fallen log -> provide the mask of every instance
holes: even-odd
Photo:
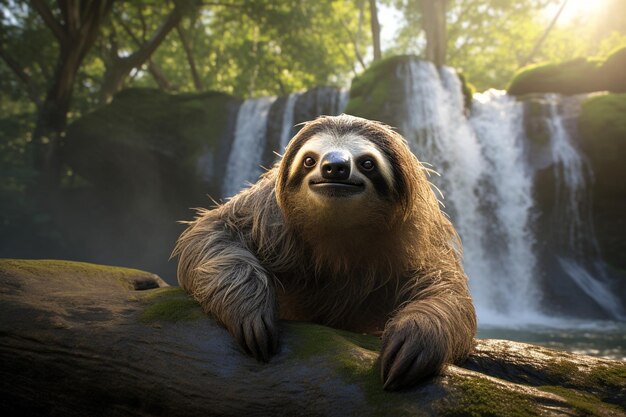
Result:
[[[379,339],[307,323],[281,322],[281,351],[267,364],[260,363],[242,353],[225,330],[201,311],[198,305],[177,287],[170,287],[156,275],[137,270],[66,261],[30,260],[0,260],[0,403],[3,416],[26,415],[59,416],[241,416],[245,415],[324,416],[412,415],[489,416],[575,415],[626,416],[626,363],[561,352],[527,344],[498,340],[477,340],[475,352],[462,366],[449,366],[443,374],[402,392],[384,392],[379,378],[378,359]]]

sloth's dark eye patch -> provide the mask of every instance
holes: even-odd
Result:
[[[308,168],[309,168],[313,167],[316,163],[316,161],[313,157],[309,156],[304,159],[304,166]]]
[[[369,159],[365,159],[367,160],[364,160],[360,163],[362,168],[366,171],[370,171],[374,169],[375,166],[373,161]]]

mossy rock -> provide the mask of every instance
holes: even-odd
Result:
[[[403,81],[399,78],[397,73],[398,67],[419,58],[411,55],[399,55],[375,62],[365,71],[352,80],[349,101],[345,113],[365,118],[384,122],[393,126],[398,126],[400,122],[397,109],[404,106],[404,88]]]
[[[581,138],[581,146],[593,170],[593,202],[594,224],[599,244],[605,259],[612,267],[612,275],[623,277],[620,284],[622,288],[615,288],[618,294],[623,294],[626,287],[626,237],[623,232],[626,227],[626,185],[626,165],[624,161],[626,157],[626,94],[606,94],[593,96],[583,102],[581,114],[578,121],[578,126]]]
[[[516,73],[507,90],[509,94],[517,96],[532,93],[550,93],[575,94],[606,90],[606,82],[599,71],[602,61],[588,58],[578,58],[561,63],[545,63],[532,65],[522,68]]]
[[[198,179],[197,168],[198,158],[207,151],[217,154],[225,136],[229,135],[229,119],[234,119],[232,114],[239,102],[232,97],[218,92],[172,95],[155,89],[134,88],[123,91],[116,95],[111,103],[79,119],[69,126],[62,153],[65,161],[78,174],[101,189],[112,190],[114,196],[132,196],[135,192],[162,194],[172,190],[175,195]]]
[[[401,67],[411,62],[421,61],[419,57],[412,55],[398,55],[374,62],[366,71],[354,78],[351,85],[349,101],[345,113],[382,122],[395,127],[401,126],[406,116],[406,100],[405,81],[399,71]],[[467,81],[467,77],[463,74],[459,74],[462,92],[466,109],[470,110],[473,93],[476,89]]]
[[[158,289],[150,292],[142,299],[145,303],[145,307],[140,317],[140,322],[149,323],[163,321],[169,321],[173,322],[193,320],[198,319],[205,316],[197,302],[193,299],[179,287],[168,287]]]
[[[578,122],[583,148],[592,165],[595,179],[595,186],[594,191],[600,198],[605,197],[615,199],[626,199],[626,182],[619,180],[626,177],[626,165],[624,161],[626,157],[626,94],[607,94],[590,97],[582,105],[582,111]]]
[[[559,63],[544,63],[529,65],[519,70],[514,76],[507,90],[509,94],[518,96],[533,93],[546,93],[577,94],[601,91],[626,92],[626,46],[615,50],[605,58],[579,58]]]

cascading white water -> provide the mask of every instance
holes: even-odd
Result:
[[[532,191],[533,179],[524,159],[524,143],[523,108],[521,104],[501,91],[491,90],[474,96],[470,123],[480,143],[482,156],[484,160],[481,187],[476,191],[481,201],[481,210],[484,214],[483,230],[474,230],[474,233],[483,233],[483,242],[490,255],[487,259],[477,261],[466,258],[468,273],[472,275],[472,289],[476,297],[481,317],[485,322],[498,321],[498,313],[493,317],[493,307],[497,308],[497,313],[504,312],[515,315],[518,320],[532,320],[538,309],[538,290],[536,280],[536,258],[532,248],[535,242],[531,229],[533,202]],[[482,264],[477,268],[474,263]]]
[[[255,181],[261,172],[260,164],[264,145],[269,111],[276,97],[263,97],[255,99],[246,100],[241,106],[237,116],[235,131],[235,138],[230,153],[223,183],[222,194],[226,197],[232,197],[246,185]]]
[[[430,179],[445,194],[444,205],[463,241],[465,269],[468,274],[481,322],[493,321],[495,317],[514,313],[518,317],[536,310],[536,289],[532,279],[535,262],[529,230],[530,211],[532,207],[531,180],[523,165],[521,107],[500,93],[493,91],[476,97],[474,114],[470,122],[465,116],[460,82],[453,70],[443,67],[439,73],[431,63],[423,61],[411,61],[399,68],[401,78],[405,83],[407,115],[401,129],[418,158],[430,163],[441,176]]]
[[[283,115],[282,127],[281,131],[280,142],[280,148],[278,152],[282,153],[287,145],[291,137],[292,130],[294,123],[294,112],[295,106],[297,99],[300,95],[300,93],[293,93],[288,96],[285,106],[285,109]]]
[[[528,163],[525,148],[526,139],[522,103],[500,91],[491,90],[474,96],[471,115],[465,116],[460,80],[450,68],[436,69],[430,62],[410,61],[398,67],[397,77],[405,82],[406,111],[400,128],[418,158],[431,164],[441,177],[430,177],[436,188],[443,191],[445,207],[463,241],[464,263],[477,309],[480,324],[545,324],[560,325],[560,321],[550,319],[542,310],[534,225],[535,211],[533,196],[534,173]],[[546,120],[551,138],[552,161],[558,171],[556,176],[559,222],[566,224],[566,251],[571,256],[558,259],[562,268],[582,290],[615,317],[624,317],[620,303],[603,282],[602,271],[574,260],[590,252],[581,246],[581,242],[593,240],[589,221],[580,210],[580,201],[587,198],[585,162],[572,144],[556,106],[557,99],[552,96]]]

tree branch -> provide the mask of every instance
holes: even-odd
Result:
[[[349,28],[347,24],[343,18],[341,18],[341,22],[342,26],[345,30],[353,45],[354,50],[355,54],[356,57],[363,70],[366,70],[366,66],[364,61],[360,53],[359,48],[358,41],[352,33]]]
[[[148,58],[147,67],[148,71],[152,76],[159,87],[161,89],[165,91],[171,91],[175,89],[165,75],[158,65]]]
[[[192,76],[195,88],[199,92],[204,90],[204,86],[202,81],[197,70],[192,48],[188,39],[180,23],[176,25],[176,29],[184,49]]]
[[[532,61],[534,57],[537,53],[545,40],[555,25],[563,10],[567,4],[569,0],[564,0],[551,22],[542,35],[535,44],[533,49],[529,55],[528,55],[524,61],[522,61],[520,67],[526,66]]]
[[[124,59],[131,68],[139,66],[148,60],[152,54],[163,41],[170,31],[175,28],[182,18],[183,14],[180,6],[176,5],[166,19],[149,40],[142,45],[138,50]]]
[[[59,42],[63,45],[67,43],[67,34],[64,28],[56,19],[49,8],[43,0],[31,0],[31,4],[34,10],[36,10],[39,15],[43,20],[47,27],[52,31],[53,35],[57,38]]]
[[[31,77],[17,61],[13,57],[9,55],[7,51],[0,45],[0,57],[4,60],[7,65],[14,73],[17,77],[24,85],[29,98],[33,101],[37,108],[41,108],[41,99],[38,93],[35,85]]]

